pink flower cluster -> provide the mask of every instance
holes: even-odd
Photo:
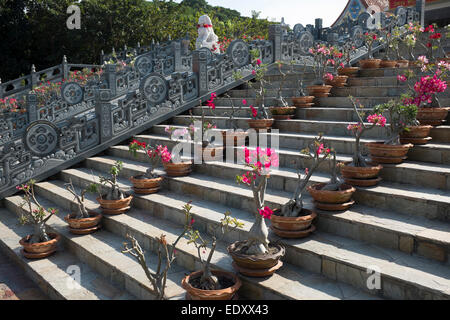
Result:
[[[264,149],[257,147],[256,150],[250,150],[245,146],[244,151],[245,161],[247,165],[252,167],[254,171],[249,171],[241,176],[237,176],[238,181],[242,182],[249,185],[259,176],[268,173],[270,167],[278,167],[279,163],[278,155],[272,149],[268,148]]]
[[[216,108],[214,101],[217,97],[217,95],[214,91],[212,94],[211,92],[211,96],[210,98],[207,102],[207,106],[214,110],[215,110],[215,106]]]
[[[416,97],[413,101],[413,103],[419,106],[421,102],[425,102],[432,103],[432,95],[437,93],[444,92],[447,87],[446,81],[441,80],[436,73],[433,77],[429,76],[421,77],[420,81],[416,82],[414,86],[414,90],[416,93]]]
[[[401,82],[405,82],[407,81],[407,77],[404,75],[398,75],[397,78],[398,81]]]
[[[259,210],[259,214],[265,218],[267,219],[271,219],[271,217],[273,214],[273,212],[269,207],[265,206],[264,208]]]
[[[358,124],[350,124],[347,126],[347,130],[356,132],[357,131],[363,130],[362,129],[362,124],[360,123],[356,123]]]
[[[333,81],[334,77],[331,73],[326,73],[324,76],[324,80],[331,81]]]
[[[385,127],[386,123],[386,119],[383,115],[379,114],[371,114],[373,115],[369,115],[367,119],[368,122],[382,127]]]

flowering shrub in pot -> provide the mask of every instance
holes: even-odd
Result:
[[[343,163],[340,167],[342,175],[346,183],[355,186],[361,186],[363,187],[376,185],[381,180],[378,176],[382,166],[378,164],[370,163],[366,162],[365,158],[362,156],[360,140],[364,133],[378,126],[385,127],[386,123],[386,118],[380,114],[370,114],[367,118],[368,125],[364,123],[363,119],[367,114],[363,111],[358,109],[356,102],[353,97],[349,97],[352,103],[354,110],[358,117],[359,121],[355,124],[349,124],[347,128],[355,138],[354,152],[352,161]],[[361,104],[359,104],[359,109],[363,109],[365,107]]]
[[[19,190],[24,192],[24,202],[20,205],[24,210],[19,219],[20,223],[23,224],[30,223],[34,225],[34,233],[23,238],[19,242],[23,248],[21,251],[22,255],[29,259],[38,259],[50,256],[52,254],[56,251],[60,236],[55,233],[48,233],[46,229],[46,222],[55,214],[57,214],[58,210],[51,208],[45,209],[37,200],[35,196],[34,187],[35,181],[31,179],[28,183],[15,187]]]
[[[196,247],[199,260],[202,266],[200,271],[193,272],[185,277],[182,281],[182,286],[187,292],[188,298],[192,300],[232,300],[241,285],[240,279],[233,273],[216,270],[211,270],[210,264],[216,248],[218,239],[214,234],[210,244],[211,248],[205,260],[203,256],[208,248],[209,242],[202,238],[199,232],[193,228],[188,231],[187,237],[188,239],[188,244],[192,244]],[[213,235],[218,228],[223,236],[243,226],[243,223],[239,222],[236,218],[232,218],[230,212],[226,212],[220,222],[214,230]]]
[[[373,45],[378,38],[378,36],[376,32],[368,32],[364,33],[365,43],[368,49],[368,59],[364,59],[359,61],[360,65],[362,69],[375,69],[380,67],[381,59],[374,59],[373,57],[373,53],[372,51]]]
[[[166,163],[170,162],[171,158],[171,154],[168,150],[167,146],[159,145],[155,147],[149,145],[144,142],[140,142],[134,139],[129,146],[129,151],[136,157],[139,150],[143,150],[150,160],[151,166],[144,175],[132,176],[130,179],[133,184],[133,189],[135,193],[142,194],[150,194],[155,193],[159,191],[160,187],[163,177],[155,173],[155,169],[158,167],[161,162]]]
[[[304,108],[309,107],[314,105],[313,101],[315,97],[311,95],[306,95],[304,91],[303,85],[303,81],[299,79],[298,83],[297,96],[293,97],[292,98],[294,105],[299,108]]]
[[[326,72],[329,61],[329,57],[331,53],[330,49],[325,45],[318,45],[314,48],[310,48],[309,53],[313,56],[314,60],[314,66],[315,80],[313,85],[307,87],[308,93],[316,98],[321,97],[327,97],[330,93],[332,86],[330,85],[325,85],[324,81],[324,77]]]
[[[123,168],[123,161],[116,161],[110,170],[110,177],[99,176],[100,181],[101,185],[99,187],[99,196],[96,200],[100,203],[101,209],[104,214],[115,215],[124,213],[130,209],[130,204],[132,199],[132,195],[128,195],[118,186],[117,178],[120,172]],[[102,189],[107,186],[108,190],[105,194]]]
[[[348,77],[347,75],[342,75],[338,74],[338,67],[343,68],[345,59],[344,53],[340,51],[337,47],[332,46],[330,49],[330,57],[327,62],[333,66],[333,73],[326,73],[324,77],[325,84],[330,85],[334,87],[345,87]]]
[[[271,148],[263,149],[259,148],[255,150],[244,149],[246,166],[251,169],[244,174],[236,177],[237,182],[247,185],[251,188],[255,205],[254,210],[255,221],[248,233],[248,239],[244,241],[238,241],[230,245],[227,249],[233,260],[233,267],[243,274],[249,276],[262,277],[271,275],[283,265],[280,259],[285,253],[285,248],[278,244],[270,244],[268,238],[268,229],[264,219],[270,219],[273,213],[271,209],[264,204],[265,193],[271,167],[278,167],[278,155]]]
[[[338,211],[345,210],[352,206],[354,202],[351,198],[356,189],[350,185],[342,183],[338,177],[337,171],[338,169],[336,159],[336,152],[332,149],[326,146],[323,138],[320,134],[319,137],[315,139],[311,146],[304,151],[309,153],[314,157],[319,157],[319,155],[325,156],[326,158],[330,157],[333,159],[328,163],[330,164],[331,178],[329,182],[325,183],[318,183],[307,187],[307,190],[314,199],[315,207],[322,210],[333,211]]]
[[[349,77],[356,77],[359,71],[359,67],[352,67],[350,63],[351,59],[351,55],[356,51],[356,48],[352,40],[347,40],[342,47],[344,57],[346,64],[344,65],[340,64],[338,70],[337,68],[338,75],[345,75]]]
[[[67,191],[68,191],[73,195],[78,207],[76,212],[66,215],[64,219],[69,225],[69,229],[71,233],[76,234],[88,234],[92,233],[96,231],[100,228],[100,223],[103,216],[99,213],[92,210],[88,210],[85,206],[84,202],[86,193],[98,193],[98,185],[94,183],[90,184],[79,193],[77,193],[73,184],[71,180],[64,185]]]
[[[385,49],[384,53],[383,58],[380,63],[380,67],[383,68],[395,68],[397,64],[397,60],[392,60],[390,59],[393,47],[392,43],[393,37],[392,33],[391,32],[393,26],[397,21],[398,20],[394,18],[389,21],[392,21],[383,28],[379,29],[379,31],[381,34],[380,39],[379,37],[380,42],[385,44]]]
[[[282,76],[282,80],[279,87],[277,91],[277,98],[275,99],[276,103],[271,107],[269,109],[272,115],[275,120],[285,120],[290,119],[295,116],[296,106],[289,106],[282,94],[282,89],[283,91],[285,81],[287,77],[292,71],[293,66],[294,62],[292,60],[290,64],[292,69],[288,72],[282,72],[282,66],[286,64],[280,61],[276,61],[277,66],[280,74]]]

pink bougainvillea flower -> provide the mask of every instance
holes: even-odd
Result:
[[[262,61],[259,59],[257,59],[256,63],[258,66],[262,64]]]
[[[243,105],[246,105],[247,103],[246,99],[243,99],[242,102]]]
[[[258,113],[257,109],[255,108],[251,105],[250,106],[250,107],[252,114],[253,117],[256,118]]]
[[[369,116],[368,115],[367,121],[370,123],[384,127],[386,123],[386,119],[383,115],[379,114],[373,114]]]
[[[407,81],[407,77],[404,75],[398,75],[397,78],[398,81],[401,82],[405,82]]]

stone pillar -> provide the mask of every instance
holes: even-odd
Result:
[[[63,79],[68,79],[69,75],[69,70],[70,72],[68,65],[66,56],[64,54],[62,64],[62,71]]]
[[[38,120],[37,112],[37,98],[36,94],[32,93],[28,93],[26,97],[27,113],[28,113],[29,123],[31,123],[37,120]]]
[[[314,35],[316,38],[316,40],[320,40],[322,35],[323,21],[321,18],[317,18],[316,20],[315,18],[315,29],[316,33]]]
[[[116,93],[116,65],[114,64],[108,64],[104,70],[106,79],[107,79],[108,84],[108,88],[110,89],[112,97],[115,97]]]
[[[419,14],[420,19],[419,21],[422,27],[425,23],[425,2],[427,1],[423,0],[416,0],[416,10]]]
[[[113,119],[111,110],[112,106],[108,98],[108,94],[103,95],[101,92],[96,95],[97,97],[95,107],[96,116],[99,121],[100,131],[100,143],[103,143],[111,139],[113,134],[112,125],[113,127]]]
[[[30,82],[31,88],[31,90],[35,88],[36,87],[38,83],[38,79],[37,77],[35,65],[33,64],[31,67],[30,79],[31,83]]]
[[[194,51],[193,52],[193,60],[192,64],[193,72],[197,74],[198,80],[199,92],[199,96],[203,96],[204,94],[208,93],[208,87],[207,64],[207,55],[205,51],[200,50],[196,50]]]
[[[181,47],[181,43],[178,41],[174,41],[171,43],[174,54],[174,56],[175,72],[183,71],[182,70]]]
[[[282,58],[281,51],[282,31],[282,26],[278,24],[274,24],[269,26],[269,40],[272,41],[273,45],[273,53],[274,61],[281,61],[281,56]]]

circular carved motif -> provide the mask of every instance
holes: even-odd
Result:
[[[294,34],[298,34],[306,29],[305,28],[302,24],[296,24],[293,29]]]
[[[314,45],[314,38],[312,34],[308,31],[303,31],[299,33],[297,37],[297,41],[300,53],[303,55],[308,55],[309,53],[309,49],[313,47]]]
[[[65,102],[66,102],[71,105],[73,105],[79,103],[83,101],[84,95],[83,89],[78,83],[74,82],[66,82],[61,88],[61,95]]]
[[[153,63],[151,57],[148,55],[142,55],[138,57],[137,58],[135,64],[136,67],[141,76],[144,76],[152,72],[153,70]]]
[[[397,7],[395,11],[395,15],[398,17],[397,20],[397,26],[400,27],[404,26],[407,22],[407,10],[403,7],[399,6],[401,7]]]
[[[370,14],[367,12],[362,12],[358,17],[358,25],[364,29],[368,29],[368,20],[372,18],[371,14]]]
[[[148,101],[152,104],[159,104],[165,101],[167,96],[168,91],[168,87],[166,79],[161,75],[157,73],[151,73],[144,78],[141,82],[141,86],[140,90]]]
[[[47,121],[35,121],[27,128],[25,136],[25,142],[27,147],[34,155],[42,157],[54,152],[58,144],[58,137],[59,139],[58,129],[51,123]]]
[[[354,26],[351,30],[351,39],[352,39],[354,43],[356,48],[357,48],[361,47],[364,43],[364,32],[362,27],[360,26]]]
[[[236,67],[242,67],[248,64],[249,58],[249,48],[247,44],[247,43],[242,40],[234,40],[230,45],[227,51],[227,52],[231,58]]]

